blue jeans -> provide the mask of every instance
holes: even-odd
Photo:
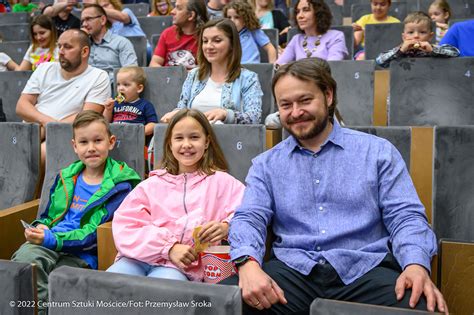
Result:
[[[188,281],[187,276],[177,269],[169,267],[150,265],[144,262],[129,258],[125,257],[122,257],[106,270],[107,272],[111,272],[131,275],[152,277],[156,278],[160,278],[176,280]]]

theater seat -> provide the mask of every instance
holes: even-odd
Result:
[[[32,264],[21,263],[4,260],[0,260],[0,314],[5,315],[20,315],[35,314],[35,302],[37,302],[36,291],[36,267]]]
[[[2,100],[4,113],[5,113],[7,122],[21,122],[22,120],[16,114],[16,108],[17,102],[26,84],[32,73],[32,71],[7,71],[5,72],[0,72],[0,91],[8,91],[8,93],[1,93],[0,97]]]
[[[127,36],[129,37],[125,37],[133,44],[134,50],[137,56],[137,60],[138,66],[142,67],[146,67],[147,65],[147,38],[143,36]]]
[[[89,303],[90,307],[55,307],[49,309],[49,315],[64,314],[144,314],[191,314],[240,315],[242,311],[241,296],[240,289],[236,286],[231,286],[172,280],[132,276],[85,269],[78,269],[70,267],[61,267],[51,272],[49,276],[49,301],[78,301]],[[113,305],[122,305],[117,307]]]
[[[156,34],[161,34],[164,30],[172,25],[172,16],[154,16],[152,17],[138,17],[138,20],[142,29],[145,33],[151,44],[152,41],[152,36]],[[156,45],[153,45],[154,49]]]

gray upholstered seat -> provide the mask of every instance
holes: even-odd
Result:
[[[156,47],[159,41],[159,39],[161,35],[162,34],[153,34],[151,37],[151,42],[153,49],[153,51]]]
[[[2,25],[0,29],[0,33],[2,34],[4,42],[9,41],[23,41],[30,40],[30,36],[29,31],[30,27],[29,24],[25,23],[20,23],[18,24],[12,24]]]
[[[67,314],[166,314],[191,314],[240,315],[242,311],[241,291],[237,286],[232,286],[143,277],[126,275],[83,269],[78,269],[70,267],[60,267],[49,274],[49,301],[89,301],[93,303],[93,307],[67,307]],[[49,315],[64,314],[65,308],[49,308]],[[121,307],[100,306],[99,303],[107,304],[112,302],[125,304]],[[169,306],[163,303],[177,303]]]
[[[331,12],[333,17],[331,25],[334,26],[342,26],[343,24],[343,10],[341,6],[337,5],[334,1],[335,0],[325,0]]]
[[[407,2],[394,2],[392,1],[388,15],[396,18],[403,22],[407,14]],[[362,16],[367,14],[371,14],[371,4],[364,1],[364,2],[360,4],[356,4],[352,5],[351,9],[351,13],[352,21],[356,22]]]
[[[242,182],[244,182],[251,164],[252,159],[265,150],[265,127],[262,125],[213,125],[214,132],[227,160],[229,167],[229,173]],[[157,169],[163,154],[163,145],[165,133],[167,126],[166,124],[156,124],[154,132],[154,164]]]
[[[374,61],[330,61],[331,72],[334,79],[336,80],[338,89],[338,108],[346,125],[361,125],[368,126],[372,125],[374,97],[374,75],[375,65]]]
[[[37,186],[40,174],[40,143],[39,124],[8,122],[6,123],[0,123],[0,210],[24,203],[34,199]]]
[[[273,64],[265,63],[261,63],[259,64],[247,64],[241,65],[244,67],[258,74],[259,81],[263,92],[262,101],[262,110],[261,123],[263,123],[266,116],[274,111],[275,108],[271,85],[272,80],[274,72]]]
[[[137,58],[138,65],[142,67],[146,67],[147,65],[147,38],[143,36],[129,36],[131,37],[127,37],[133,45]]]
[[[35,266],[31,264],[21,263],[4,260],[0,260],[0,314],[4,315],[35,314],[34,302],[36,298],[36,284],[33,282],[35,270]]]
[[[271,44],[272,44],[277,52],[278,54],[279,38],[279,33],[278,29],[270,28],[272,29],[262,29],[269,39]],[[261,63],[268,63],[269,60],[267,52],[261,47],[259,47],[259,51],[260,55]]]
[[[46,129],[46,148],[47,152],[46,163],[46,170],[42,190],[40,204],[38,212],[40,214],[44,211],[48,202],[50,190],[59,171],[78,159],[71,145],[72,133],[72,125],[64,123],[48,123]],[[117,140],[115,147],[109,154],[114,159],[126,162],[131,168],[135,169],[140,176],[144,179],[144,171],[145,165],[143,151],[145,142],[144,129],[143,125],[137,124],[111,124],[111,131],[116,136]]]
[[[411,140],[411,127],[366,127],[358,126],[352,127],[352,126],[347,128],[349,128],[371,134],[375,135],[382,138],[386,139],[394,145],[400,153],[408,169],[410,169],[410,162]]]
[[[438,238],[446,238],[455,239],[461,241],[474,241],[474,180],[474,126],[440,127],[436,126],[434,130],[434,161],[433,184],[433,225]]]
[[[4,52],[5,53],[13,59],[17,64],[21,63],[26,52],[30,44],[30,41],[15,41],[13,42],[0,42],[0,52]]]
[[[379,54],[395,47],[401,44],[402,40],[402,34],[404,27],[403,23],[388,23],[384,24],[370,24],[366,25],[365,32],[365,54],[366,60],[375,59]]]
[[[142,29],[145,33],[149,41],[152,42],[152,36],[155,34],[161,34],[164,30],[172,25],[172,16],[158,16],[148,17],[138,17],[138,20]]]
[[[413,126],[430,125],[465,125],[474,124],[474,58],[422,58],[404,59],[392,62],[390,68],[390,94],[389,125]]]
[[[434,314],[427,311],[414,310],[383,306],[379,306],[366,304],[347,302],[332,300],[318,298],[313,301],[310,308],[310,315],[340,315],[344,314],[351,315],[393,315],[416,314]]]
[[[6,72],[0,72],[0,98],[2,98],[3,105],[3,109],[8,122],[19,122],[22,120],[16,114],[16,105],[21,94],[28,80],[32,73],[32,71],[8,71]]]
[[[10,13],[0,13],[0,25],[2,25],[2,32],[3,30],[3,26],[9,24],[29,23],[29,17],[28,13],[24,12],[13,13],[9,12]]]
[[[148,3],[142,2],[140,3],[133,3],[123,4],[124,8],[128,8],[129,9],[133,12],[136,17],[146,17],[147,15],[150,11],[150,4]]]

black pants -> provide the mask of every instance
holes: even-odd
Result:
[[[379,265],[349,285],[344,284],[333,267],[329,263],[316,265],[308,276],[302,274],[294,270],[275,258],[263,264],[263,269],[280,287],[284,292],[285,298],[289,302],[285,305],[281,304],[275,304],[269,310],[259,311],[243,302],[243,314],[308,314],[310,305],[315,298],[321,298],[378,305],[393,306],[404,308],[409,308],[409,301],[411,294],[411,290],[406,290],[402,300],[397,302],[395,291],[395,283],[401,272],[401,268],[392,255],[388,254]],[[221,284],[238,285],[238,275],[222,280]],[[426,310],[426,300],[423,295],[415,308],[421,310]]]

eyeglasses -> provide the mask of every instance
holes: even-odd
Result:
[[[88,23],[93,20],[99,18],[103,16],[104,15],[98,15],[100,16],[88,17],[87,17],[81,20],[81,25],[82,25],[87,22]]]

